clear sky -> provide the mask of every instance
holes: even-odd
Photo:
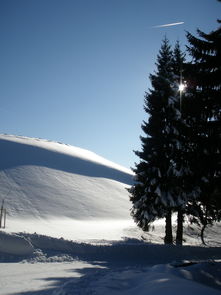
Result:
[[[179,39],[184,49],[186,43],[185,34],[186,30],[196,35],[196,27],[208,33],[219,26],[215,20],[221,17],[221,3],[215,0],[28,0],[0,0],[0,133],[4,133],[44,138],[50,140],[59,141],[93,151],[102,156],[126,167],[134,167],[134,162],[138,161],[132,150],[140,149],[141,122],[147,117],[143,110],[143,100],[145,91],[150,87],[149,74],[153,72],[157,54],[165,33],[173,45]],[[159,28],[152,27],[175,22],[185,22],[181,25]]]

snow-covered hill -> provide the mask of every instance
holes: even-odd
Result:
[[[80,222],[90,220],[92,226],[91,231],[97,227],[95,225],[97,221],[106,221],[107,231],[111,220],[112,225],[118,220],[122,220],[121,225],[130,220],[130,206],[128,194],[125,188],[129,186],[132,182],[132,171],[109,161],[89,151],[60,143],[39,139],[15,136],[11,135],[0,135],[0,153],[1,157],[0,166],[0,201],[5,199],[5,207],[8,213],[7,222],[7,228],[30,231],[29,228],[33,228],[33,222],[38,222],[34,228],[36,227],[36,231],[47,234],[47,231],[52,231],[56,237],[56,230],[62,237],[62,229],[64,233],[67,229],[67,225],[80,229],[79,234],[81,238],[85,227],[89,226]],[[53,220],[53,224],[56,229],[51,228],[50,220]],[[70,221],[76,222],[74,224],[70,225]]]
[[[23,294],[50,295],[99,294],[113,295],[154,294],[162,295],[170,294],[193,294],[216,295],[221,294],[220,232],[221,228],[218,224],[212,228],[207,229],[205,234],[209,247],[200,246],[199,231],[195,228],[185,225],[185,247],[163,246],[164,224],[161,220],[154,223],[155,231],[143,234],[134,224],[129,213],[130,205],[128,193],[125,188],[131,184],[133,175],[131,171],[104,159],[91,152],[78,148],[45,140],[5,135],[0,135],[0,203],[5,200],[4,206],[7,210],[6,228],[0,230],[0,295]]]

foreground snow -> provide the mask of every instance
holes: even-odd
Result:
[[[219,224],[205,234],[210,247],[202,247],[194,235],[191,228],[186,228],[185,237],[187,241],[184,247],[164,246],[161,239],[163,235],[163,224],[159,222],[155,227],[155,231],[143,235],[144,241],[141,237],[141,232],[134,227],[128,227],[124,233],[126,236],[120,240],[110,240],[87,239],[83,242],[78,240],[74,241],[35,233],[21,232],[13,233],[0,231],[0,295],[74,295],[78,294],[117,295],[130,295],[134,294],[141,295],[153,294],[162,295],[192,294],[213,295],[221,294],[221,241],[220,236],[221,228]],[[117,227],[109,225],[109,238],[116,235]],[[57,235],[61,234],[60,230]]]
[[[155,294],[159,295],[192,294],[215,295],[221,294],[221,251],[217,243],[215,247],[207,247],[188,245],[183,247],[169,246],[145,242],[141,239],[128,238],[118,241],[95,240],[86,243],[36,234],[20,233],[15,234],[0,232],[0,295],[20,294],[33,295],[43,295],[47,294],[58,295],[93,294],[101,295],[134,294]],[[220,226],[216,225],[216,234],[220,234]]]
[[[175,268],[170,265],[158,265],[147,267],[121,267],[105,266],[95,263],[87,263],[75,260],[71,262],[61,263],[56,262],[52,263],[37,263],[33,264],[21,263],[1,264],[1,268],[4,272],[1,271],[0,282],[1,287],[0,294],[4,295],[21,294],[36,294],[67,295],[86,294],[109,295],[114,294],[132,295],[136,294],[143,295],[175,295],[179,294],[184,295],[189,294],[212,295],[217,295],[221,293],[220,287],[217,283],[221,273],[214,272],[214,270],[220,269],[221,263],[204,263],[187,267],[183,267]]]
[[[51,294],[57,295],[84,294],[95,294],[99,295],[108,294],[120,294],[131,295],[135,294],[144,295],[164,295],[179,294],[183,295],[190,294],[200,294],[204,295],[208,294],[213,295],[220,294],[220,291],[201,284],[207,277],[207,275],[213,275],[213,268],[210,274],[211,268],[220,266],[220,264],[202,264],[195,267],[181,268],[178,270],[169,265],[156,265],[152,267],[140,268],[128,268],[113,270],[106,269],[98,272],[94,275],[88,275],[77,284],[74,279],[67,282],[60,288]],[[82,285],[85,287],[83,292],[79,292],[78,285]],[[192,278],[198,271],[199,273],[196,279],[200,282],[193,281]],[[207,271],[206,275],[201,272],[204,267]]]

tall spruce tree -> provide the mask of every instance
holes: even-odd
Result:
[[[192,166],[192,161],[194,157],[196,149],[192,135],[192,130],[193,124],[191,123],[196,121],[195,120],[188,110],[190,103],[192,100],[192,95],[187,91],[185,83],[186,78],[188,70],[186,69],[185,56],[182,52],[180,48],[179,42],[177,42],[173,53],[173,69],[175,78],[179,86],[185,86],[183,90],[179,89],[179,98],[176,103],[176,107],[180,109],[180,115],[177,119],[177,125],[178,135],[175,139],[179,145],[179,148],[176,149],[174,155],[174,172],[177,177],[176,190],[176,202],[177,206],[174,211],[177,211],[177,220],[176,245],[182,245],[183,241],[183,229],[184,217],[188,212],[187,208],[189,204],[197,199],[199,195],[200,190],[199,185],[195,180],[195,172]]]
[[[174,65],[173,53],[167,37],[162,42],[161,48],[157,57],[157,71],[150,76],[152,87],[145,95],[144,105],[144,109],[149,116],[148,121],[143,121],[142,128],[145,136],[141,136],[142,147],[142,151],[135,151],[136,155],[140,158],[140,162],[136,166],[134,170],[136,177],[134,186],[129,190],[131,194],[130,200],[132,201],[133,205],[131,213],[135,221],[144,231],[148,230],[150,225],[155,219],[166,217],[165,235],[164,242],[170,245],[173,241],[171,216],[173,210],[180,206],[180,200],[177,196],[178,185],[177,178],[175,158],[174,156],[180,148],[179,139],[179,133],[177,129],[177,124],[180,114],[177,101],[178,87],[173,69]]]
[[[176,108],[179,108],[180,112],[180,115],[178,119],[178,128],[179,132],[177,140],[179,144],[179,146],[174,157],[175,168],[177,172],[176,174],[178,178],[178,183],[179,183],[177,192],[177,196],[180,197],[183,195],[183,201],[178,203],[177,212],[177,225],[176,240],[176,244],[182,245],[183,239],[183,230],[184,214],[186,202],[186,195],[184,198],[185,188],[185,184],[184,180],[185,176],[184,173],[186,165],[186,161],[185,157],[186,153],[186,144],[185,127],[183,118],[182,113],[182,108],[185,92],[180,88],[179,98],[176,102]],[[180,47],[179,41],[177,41],[173,52],[173,67],[174,77],[176,82],[179,86],[184,85],[184,68],[185,56]]]
[[[195,171],[195,179],[199,184],[201,192],[197,201],[190,202],[189,211],[194,216],[193,221],[199,221],[202,225],[201,238],[204,243],[203,233],[207,225],[217,221],[221,220],[221,27],[208,34],[198,30],[199,39],[188,33],[187,38],[190,44],[188,50],[193,58],[193,62],[188,69],[191,76],[188,80],[192,97],[187,110],[195,120],[192,119],[192,142],[195,147],[195,155],[192,163],[192,167]]]

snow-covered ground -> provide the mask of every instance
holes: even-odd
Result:
[[[0,250],[0,294],[9,295],[35,295],[43,295],[47,294],[58,295],[91,294],[107,295],[114,294],[146,294],[163,294],[195,294],[216,295],[221,294],[221,259],[220,247],[204,247],[191,245],[182,247],[170,246],[145,242],[139,239],[126,239],[119,241],[98,241],[91,243],[84,243],[35,234],[22,233],[12,234],[0,232],[1,245]]]
[[[55,295],[74,295],[79,294],[86,295],[91,294],[104,295],[115,294],[132,295],[136,294],[143,295],[174,295],[179,294],[184,295],[188,294],[213,295],[217,295],[221,292],[218,284],[216,290],[214,287],[214,282],[220,279],[219,274],[213,270],[220,268],[220,264],[216,263],[203,263],[191,266],[175,268],[169,264],[141,267],[114,267],[97,263],[87,263],[75,260],[70,262],[63,263],[59,262],[47,263],[2,263],[1,266],[4,270],[0,278],[1,290],[1,294],[8,295],[16,294],[23,295],[27,294],[36,295],[48,294]]]
[[[0,205],[4,198],[4,207],[7,211],[6,228],[0,230],[0,295],[31,295],[114,294],[135,294],[139,295],[148,294],[206,294],[210,295],[221,294],[221,228],[219,224],[206,231],[207,247],[201,245],[199,237],[199,230],[186,225],[185,230],[185,247],[163,246],[164,222],[160,220],[154,224],[155,230],[144,234],[135,225],[131,219],[129,211],[130,205],[128,194],[125,188],[132,184],[132,172],[89,151],[63,144],[45,140],[8,135],[0,135]]]

